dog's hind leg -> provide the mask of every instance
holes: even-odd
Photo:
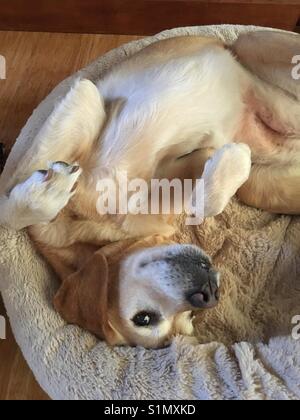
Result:
[[[300,68],[299,64],[300,60],[300,36],[296,34],[284,33],[278,31],[262,30],[241,34],[235,43],[229,47],[237,57],[241,64],[261,79],[270,84],[279,88],[284,92],[291,96],[300,100]]]
[[[300,167],[293,165],[278,167],[263,165],[254,165],[251,172],[249,180],[242,186],[237,195],[241,201],[250,206],[262,209],[272,213],[285,214],[300,214]]]
[[[252,86],[246,99],[250,111],[245,115],[244,126],[237,136],[251,146],[253,154],[253,165],[250,178],[238,192],[239,198],[248,205],[276,213],[293,214],[300,214],[300,91],[300,35],[283,33],[275,31],[259,31],[241,35],[238,39],[230,48],[237,57],[241,64],[254,74]]]
[[[229,47],[236,56],[240,63],[251,72],[255,76],[250,84],[250,89],[245,99],[247,104],[266,127],[270,128],[273,132],[284,139],[286,137],[300,138],[300,36],[295,34],[288,34],[275,31],[258,31],[240,35],[238,39],[233,45]]]

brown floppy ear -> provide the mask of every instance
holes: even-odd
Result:
[[[80,270],[66,278],[62,284],[54,299],[54,304],[55,308],[60,314],[64,320],[71,324],[75,324],[110,342],[114,333],[109,325],[108,318],[108,294],[109,272],[107,260],[101,252],[96,252],[85,264]]]

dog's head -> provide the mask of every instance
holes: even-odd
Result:
[[[129,242],[108,246],[95,253],[81,269],[64,281],[55,298],[55,307],[67,322],[81,326],[113,345],[126,344],[134,346],[139,345],[149,348],[157,348],[167,345],[175,334],[193,335],[192,311],[196,309],[207,309],[215,306],[219,298],[219,274],[214,270],[210,259],[200,248],[188,245],[179,245],[163,241],[157,237],[135,243]]]

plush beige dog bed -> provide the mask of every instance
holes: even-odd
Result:
[[[203,312],[197,319],[198,340],[180,337],[176,338],[172,346],[162,350],[150,351],[139,348],[111,348],[88,333],[76,327],[66,325],[52,307],[52,299],[57,287],[56,280],[43,261],[37,256],[25,232],[17,233],[0,227],[0,281],[1,290],[15,336],[28,362],[41,386],[53,399],[281,399],[300,399],[300,342],[292,338],[292,318],[300,312],[300,218],[272,215],[244,206],[233,200],[224,213],[215,219],[206,220],[203,225],[193,230],[182,224],[178,241],[199,244],[212,256],[223,275],[223,297],[220,306],[210,312]],[[96,80],[115,63],[156,40],[173,36],[192,34],[214,35],[226,41],[233,41],[239,33],[256,29],[234,26],[220,26],[176,29],[151,38],[129,44],[109,53],[78,74]],[[21,156],[57,102],[66,94],[77,74],[60,84],[33,114],[23,130],[10,156],[0,182],[0,193],[4,188]]]

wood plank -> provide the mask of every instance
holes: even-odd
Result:
[[[32,111],[49,92],[62,80],[106,52],[128,41],[138,39],[138,37],[99,35],[65,34],[35,33],[11,32],[0,32],[0,54],[6,58],[7,71],[6,80],[0,80],[0,142],[4,142],[8,152]]]
[[[129,41],[137,39],[137,37],[119,36],[83,35],[36,33],[28,33],[0,32],[0,53],[6,57],[7,65],[7,80],[0,80],[0,129],[1,137],[8,149],[12,146],[20,130],[33,110],[57,83],[75,71],[81,68],[107,51]],[[22,355],[14,339],[8,322],[7,340],[0,340],[0,400],[45,400],[49,397],[43,392],[35,380]],[[0,315],[6,316],[3,304],[0,297]]]
[[[224,4],[228,3],[235,4],[233,3],[242,4],[270,4],[275,5],[279,4],[290,5],[297,5],[299,4],[299,0],[211,0],[211,3],[219,3]],[[190,0],[192,1],[200,3],[206,3],[209,1],[205,0]],[[164,0],[167,1],[183,1],[181,0]],[[158,1],[156,0],[151,0],[154,1]]]
[[[300,15],[300,5],[298,0],[162,0],[64,0],[2,0],[0,11],[0,30],[17,30],[84,33],[153,34],[162,30],[182,26],[230,23],[235,24],[253,24],[293,30]]]

